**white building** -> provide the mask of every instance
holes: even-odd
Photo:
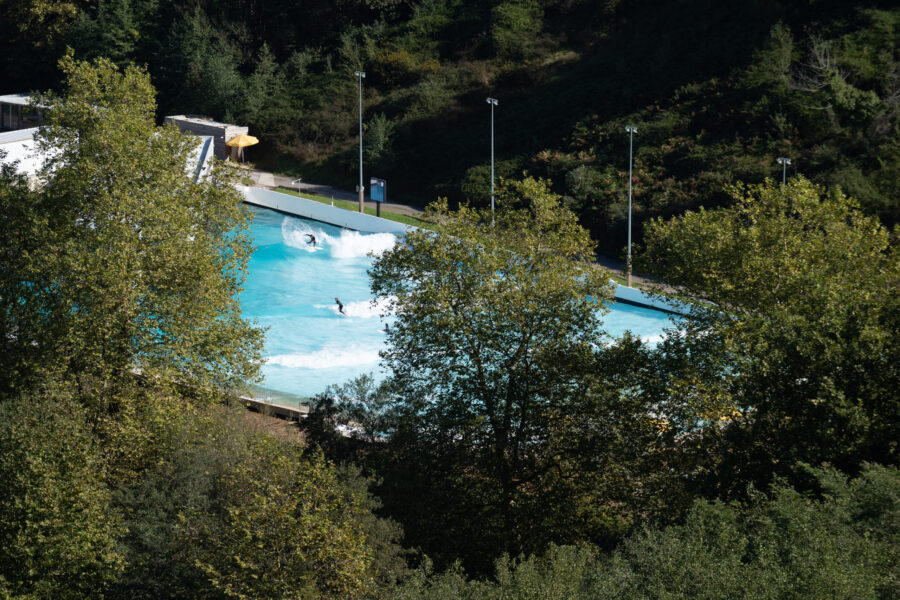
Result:
[[[31,186],[38,185],[40,172],[47,155],[39,153],[36,149],[34,137],[38,131],[37,127],[0,133],[0,164],[15,164],[17,171],[27,177]],[[209,136],[198,136],[196,148],[190,154],[186,167],[186,172],[195,182],[208,175],[212,165],[213,149],[213,138]]]
[[[0,96],[0,131],[27,129],[39,126],[41,123],[42,115],[40,110],[28,108],[31,98],[30,94],[9,94]]]

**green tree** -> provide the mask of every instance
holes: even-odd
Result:
[[[334,468],[319,455],[300,459],[298,446],[266,435],[255,435],[248,439],[240,460],[227,470],[213,474],[207,503],[185,507],[179,514],[179,543],[184,563],[196,565],[213,590],[232,598],[344,598],[358,595],[370,585],[369,567],[372,557],[359,521],[363,511],[357,498],[345,492]]]
[[[382,113],[378,113],[372,117],[366,125],[366,133],[365,138],[366,154],[368,161],[382,168],[390,165],[393,155],[393,149],[392,147],[396,124]]]
[[[274,109],[283,107],[283,101],[286,91],[284,75],[271,52],[268,45],[264,44],[258,53],[255,70],[246,81],[244,107],[248,120],[255,124],[265,124],[267,128],[273,130],[277,129],[277,118],[285,116],[283,112]]]
[[[7,367],[0,376],[0,395],[23,392],[47,375],[66,378],[75,383],[75,394],[99,405],[100,413],[118,404],[123,389],[135,388],[137,372],[145,389],[179,385],[195,394],[233,388],[256,375],[262,333],[241,318],[238,298],[251,247],[246,231],[248,217],[226,171],[218,167],[213,178],[195,183],[184,171],[196,140],[174,129],[154,126],[154,92],[146,73],[132,66],[120,71],[106,59],[90,64],[67,58],[60,64],[68,75],[68,91],[43,97],[43,102],[54,107],[36,141],[49,157],[41,172],[43,186],[30,193],[19,179],[5,177],[0,188],[3,265],[0,269],[0,351]],[[24,196],[31,200],[27,206],[15,206]]]
[[[295,427],[261,429],[256,420],[248,420],[244,407],[210,408],[186,408],[173,427],[174,431],[163,452],[138,477],[116,488],[113,499],[123,514],[126,530],[119,543],[128,565],[106,597],[128,599],[249,597],[253,598],[311,598],[354,597],[378,580],[390,581],[405,569],[396,540],[400,534],[396,525],[372,514],[378,503],[368,492],[369,482],[352,468],[335,468],[314,451],[306,451]]]
[[[699,305],[684,337],[668,341],[668,352],[708,364],[704,379],[695,382],[693,393],[735,410],[725,427],[706,428],[712,444],[722,444],[718,479],[726,494],[743,488],[747,480],[766,486],[774,473],[788,474],[797,461],[834,464],[853,474],[864,461],[897,462],[896,432],[900,415],[896,384],[900,377],[900,304],[894,291],[900,287],[900,261],[895,240],[875,218],[863,216],[856,205],[838,190],[830,193],[797,176],[784,189],[776,182],[730,188],[736,205],[724,210],[691,212],[669,222],[655,221],[647,227],[643,264],[671,284],[679,284],[688,295],[714,302],[717,306]]]
[[[555,496],[578,471],[578,453],[586,449],[575,441],[592,414],[597,414],[604,382],[593,378],[598,352],[604,343],[600,313],[611,292],[605,273],[590,264],[593,248],[589,237],[542,180],[505,183],[496,214],[464,207],[450,214],[442,204],[431,213],[443,233],[415,232],[375,262],[371,273],[373,293],[387,301],[398,322],[391,327],[383,359],[393,373],[388,391],[394,401],[385,407],[395,413],[391,448],[398,453],[394,466],[418,471],[413,483],[385,474],[386,479],[417,490],[396,493],[428,493],[434,531],[442,531],[441,538],[429,541],[435,548],[455,546],[457,551],[489,561],[503,550],[515,552],[540,543],[558,525],[581,506],[565,507],[575,494]]]
[[[537,0],[512,0],[497,4],[491,11],[491,38],[497,55],[503,59],[513,61],[528,58],[535,54],[535,48],[536,38],[541,31],[543,14],[542,8]]]
[[[771,502],[760,495],[744,505],[697,501],[683,524],[636,532],[610,555],[589,546],[551,546],[546,553],[515,559],[505,557],[497,561],[492,581],[469,580],[458,568],[435,574],[427,563],[406,581],[385,591],[382,598],[440,600],[461,599],[560,599],[623,600],[657,598],[720,600],[736,598],[894,598],[899,590],[896,576],[898,511],[900,507],[900,481],[897,470],[871,466],[850,482],[836,472],[809,472],[821,494],[813,499],[787,487],[775,488]]]
[[[0,597],[77,599],[100,597],[118,577],[124,566],[124,557],[117,545],[118,536],[122,533],[121,513],[112,505],[110,490],[104,485],[104,464],[101,450],[93,436],[86,411],[67,394],[51,387],[33,391],[23,398],[0,401]]]
[[[141,34],[138,30],[131,0],[100,0],[96,10],[96,17],[92,18],[84,13],[77,25],[75,36],[78,48],[85,58],[91,59],[102,56],[106,57],[121,67],[132,58]]]

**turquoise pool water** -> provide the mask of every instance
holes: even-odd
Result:
[[[372,306],[367,271],[373,261],[368,252],[382,253],[397,241],[393,234],[364,234],[251,206],[254,218],[251,230],[257,248],[250,262],[245,289],[241,296],[243,314],[269,328],[266,337],[263,387],[271,392],[270,399],[284,401],[292,396],[307,397],[323,391],[328,384],[339,383],[365,373],[379,374],[378,353],[383,347],[385,321],[379,317],[379,308]],[[606,331],[619,336],[627,329],[649,341],[657,340],[670,322],[667,314],[655,310],[619,303],[604,318]],[[335,298],[343,302],[345,315],[339,314]],[[317,246],[309,245],[307,234],[316,236]]]

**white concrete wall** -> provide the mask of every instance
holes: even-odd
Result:
[[[650,294],[635,288],[631,288],[612,282],[615,287],[614,296],[617,300],[622,300],[662,310],[685,315],[689,313],[690,307],[686,304],[666,297]]]
[[[248,127],[235,125],[186,115],[173,115],[164,117],[164,123],[174,123],[183,131],[188,131],[200,136],[211,136],[214,140],[215,156],[221,160],[225,159],[231,149],[224,144],[234,137],[243,134],[248,134]]]
[[[261,188],[242,186],[237,186],[244,196],[246,202],[254,205],[277,210],[294,215],[366,233],[390,233],[397,234],[415,230],[418,228],[374,216],[347,210],[304,198],[290,195]]]

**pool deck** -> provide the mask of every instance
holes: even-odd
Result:
[[[292,422],[297,422],[306,417],[310,409],[310,405],[301,403],[297,406],[289,406],[269,402],[245,395],[240,397],[240,400],[245,403],[248,410]]]

